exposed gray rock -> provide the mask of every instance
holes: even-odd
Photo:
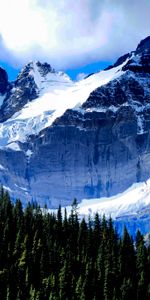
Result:
[[[136,75],[132,72],[131,71],[127,71],[126,73],[117,79],[114,80],[109,82],[108,84],[98,88],[92,92],[86,102],[82,106],[84,109],[93,108],[93,107],[98,108],[103,107],[107,108],[111,106],[112,105],[116,107],[119,107],[120,105],[127,104],[134,104],[134,102],[140,105],[150,103],[150,74],[140,73],[136,73]]]
[[[24,200],[24,202],[26,197],[26,201],[31,200],[31,195],[28,199],[29,182],[28,184],[27,175],[27,160],[25,155],[23,151],[13,151],[10,149],[4,149],[6,150],[0,149],[0,181],[4,186],[4,188],[8,189],[13,199],[20,198]]]

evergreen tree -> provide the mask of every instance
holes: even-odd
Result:
[[[146,299],[147,287],[147,279],[148,275],[147,270],[147,261],[146,248],[145,248],[143,236],[141,234],[139,230],[137,231],[136,240],[136,260],[137,278],[137,299]]]
[[[136,272],[135,259],[135,253],[134,248],[133,241],[128,232],[126,227],[124,227],[123,239],[122,240],[120,248],[120,280],[122,276],[122,288],[125,286],[127,290],[127,294],[130,293],[130,297],[133,298],[135,298],[136,297],[135,292],[135,276]]]

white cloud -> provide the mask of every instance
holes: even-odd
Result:
[[[150,0],[139,1],[135,0],[112,0],[58,0],[0,0],[0,35],[3,42],[3,51],[1,51],[0,58],[4,57],[5,50],[10,54],[8,59],[22,64],[31,59],[38,59],[50,61],[54,67],[65,68],[72,66],[80,65],[100,60],[113,59],[127,51],[133,50],[136,46],[139,40],[149,35],[150,21],[149,15],[150,7]]]

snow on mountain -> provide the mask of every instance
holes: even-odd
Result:
[[[68,75],[62,72],[56,72],[53,68],[52,70],[51,66],[46,63],[45,64],[41,64],[39,61],[35,61],[30,63],[30,68],[29,75],[33,77],[39,91],[40,96],[44,94],[46,92],[55,92],[55,89],[64,89],[72,85],[72,82]]]
[[[123,192],[111,197],[106,197],[91,199],[83,199],[78,205],[78,210],[79,216],[87,218],[89,215],[92,217],[98,212],[101,216],[105,214],[105,215],[108,219],[110,216],[114,219],[128,215],[131,215],[136,216],[140,210],[150,206],[150,179],[146,181],[138,183],[134,183],[130,188]],[[68,213],[69,215],[71,211],[71,206],[67,206],[66,208]],[[49,210],[55,212],[57,211],[55,210]]]
[[[125,225],[132,236],[135,238],[137,229],[140,229],[143,234],[150,232],[150,179],[144,182],[135,183],[128,189],[122,193],[116,195],[112,197],[107,198],[107,197],[92,199],[83,199],[78,205],[78,210],[79,218],[83,218],[88,219],[89,215],[92,220],[97,212],[101,217],[104,215],[108,218],[111,216],[117,229],[119,234],[123,234],[124,226]],[[67,212],[69,215],[71,211],[71,206],[66,206]],[[56,213],[57,211],[56,209],[54,210],[51,209],[50,212]],[[64,209],[61,211],[64,212]]]
[[[82,215],[88,215],[89,213],[92,215],[96,213],[94,212],[97,212],[101,215],[105,214],[108,218],[110,216],[114,219],[118,217],[120,217],[128,215],[136,215],[140,209],[143,209],[149,205],[150,205],[150,178],[148,181],[141,183],[136,183],[131,186],[131,188],[127,189],[125,192],[121,193],[109,198],[91,199],[89,204],[89,200],[83,200],[79,206],[79,213]]]
[[[120,65],[109,70],[98,72],[79,82],[72,82],[69,77],[65,74],[61,72],[56,72],[52,69],[47,71],[47,63],[44,68],[39,62],[33,62],[28,64],[19,75],[19,78],[28,72],[29,75],[34,78],[35,83],[39,94],[39,97],[32,101],[27,103],[21,110],[17,112],[10,118],[6,121],[0,124],[0,146],[5,146],[12,142],[19,141],[24,142],[29,135],[33,134],[37,134],[43,129],[51,125],[55,119],[61,116],[67,109],[80,107],[87,98],[92,91],[97,88],[120,76],[124,73],[122,70],[123,66],[127,63],[128,59]]]

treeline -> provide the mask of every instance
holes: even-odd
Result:
[[[119,238],[113,226],[112,219],[106,220],[104,216],[101,220],[97,213],[93,221],[89,219],[87,223],[83,218],[79,223],[78,216],[76,199],[73,204],[71,213],[68,217],[65,210],[63,219],[60,206],[56,215],[50,213],[45,209],[44,213],[37,205],[28,204],[24,211],[19,199],[14,205],[10,200],[8,193],[1,189],[0,194],[0,299],[10,299],[19,300],[23,299],[38,300],[50,300],[62,299],[67,300],[84,299],[91,300],[102,299],[106,300],[139,299],[145,300],[150,298],[150,246],[145,248],[143,237],[138,230],[135,244],[125,228],[123,237]]]

